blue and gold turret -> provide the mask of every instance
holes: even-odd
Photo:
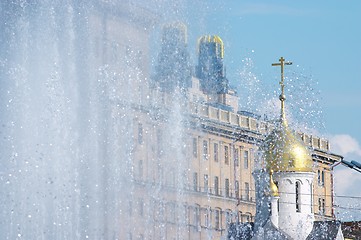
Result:
[[[202,90],[207,94],[219,94],[226,93],[229,87],[227,77],[226,79],[223,61],[224,55],[224,44],[222,40],[219,36],[215,35],[206,35],[199,38],[198,43],[198,65],[196,69],[196,75],[200,80]]]
[[[214,43],[215,51],[215,55],[219,58],[224,58],[224,45],[223,41],[219,36],[215,35],[204,35],[198,39],[198,52],[200,55],[200,46],[209,43]]]
[[[162,91],[173,91],[177,86],[183,90],[188,88],[191,84],[191,72],[190,59],[188,51],[187,40],[187,28],[185,24],[181,22],[176,22],[164,25],[162,31],[162,41],[161,50],[158,57],[158,62],[155,68],[156,72],[155,80],[157,81]]]

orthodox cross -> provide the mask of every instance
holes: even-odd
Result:
[[[272,66],[281,66],[281,81],[279,83],[281,87],[281,96],[280,94],[279,98],[281,102],[281,117],[283,121],[285,121],[284,104],[285,99],[284,88],[284,66],[286,65],[290,65],[293,63],[291,62],[286,62],[284,58],[282,56],[279,60],[279,63],[273,63]]]
[[[284,95],[284,65],[292,65],[292,62],[286,62],[284,58],[282,56],[279,60],[279,63],[273,63],[272,66],[281,66],[281,80],[280,82],[282,95]]]

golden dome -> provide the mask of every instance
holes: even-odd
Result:
[[[265,140],[264,152],[267,169],[272,170],[276,172],[282,171],[307,172],[311,172],[313,168],[313,163],[310,151],[309,150],[298,135],[288,128],[287,123],[282,121],[279,125]]]
[[[287,120],[286,120],[284,103],[286,99],[284,93],[284,89],[283,68],[285,64],[289,65],[293,63],[289,62],[286,62],[282,56],[279,63],[271,65],[276,66],[281,66],[281,88],[282,92],[279,98],[281,102],[281,115],[279,123],[269,136],[266,137],[263,147],[264,155],[266,166],[269,171],[280,172],[309,172],[313,171],[313,162],[310,151],[298,135],[288,128]]]

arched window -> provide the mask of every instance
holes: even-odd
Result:
[[[311,206],[311,213],[313,213],[313,186],[311,182],[310,187],[310,194],[311,200],[310,198],[311,202],[310,200]]]
[[[214,226],[216,230],[222,229],[221,228],[221,223],[220,218],[221,220],[220,215],[222,211],[220,210],[222,209],[216,208],[214,211],[215,224],[214,222],[215,225]]]
[[[194,210],[194,211],[193,215],[194,213],[193,220],[194,220],[193,222],[194,226],[198,228],[199,230],[200,228],[200,206],[198,205],[196,205],[193,210]]]
[[[244,223],[253,221],[252,220],[252,214],[248,212],[247,212],[243,214],[242,215],[241,221]]]
[[[296,194],[296,212],[301,212],[300,199],[300,182],[298,181],[296,181],[295,188],[296,192],[295,196]]]
[[[231,211],[232,210],[228,209],[225,211],[225,222],[227,227],[232,221],[231,214],[232,216]]]

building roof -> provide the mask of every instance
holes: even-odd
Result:
[[[354,221],[350,222],[342,222],[341,225],[342,231],[345,238],[354,239],[361,239],[361,221]]]
[[[337,239],[338,234],[340,230],[341,222],[339,221],[315,221],[313,227],[312,231],[306,239],[307,240],[318,240],[325,239],[330,240]]]
[[[252,222],[250,223],[238,223],[240,224],[235,223],[231,223],[229,227],[228,232],[227,239],[232,240],[250,240],[253,236],[254,227],[254,223]]]
[[[235,223],[231,224],[229,228],[228,233],[227,239],[232,240],[240,240],[263,239],[282,240],[286,240],[291,239],[289,236],[274,226],[269,218],[266,223],[261,227],[257,230],[254,229],[254,223],[241,223],[237,224]],[[341,221],[315,221],[312,230],[306,240],[331,240],[338,239],[341,227]]]
[[[285,240],[290,240],[291,238],[286,234],[274,226],[270,219],[268,219],[266,223],[261,227],[256,230],[254,228],[254,223],[248,223],[232,224],[229,229],[227,239],[232,240],[256,240],[260,239]]]
[[[285,233],[274,225],[270,219],[268,219],[266,223],[260,228],[259,228],[257,232],[254,233],[254,240],[262,240],[266,239],[279,240],[291,240],[292,238]]]

